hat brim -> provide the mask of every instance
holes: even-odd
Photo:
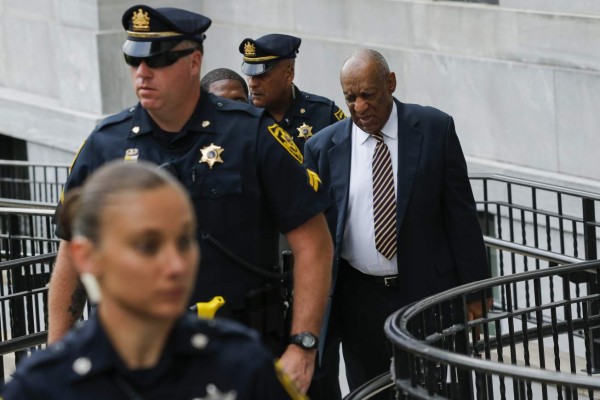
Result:
[[[244,74],[248,76],[257,76],[263,74],[273,68],[279,60],[271,62],[263,63],[252,63],[242,62],[242,66],[241,69]]]
[[[123,46],[123,51],[126,55],[134,57],[148,57],[169,51],[177,45],[181,40],[155,41],[137,41],[127,39]]]

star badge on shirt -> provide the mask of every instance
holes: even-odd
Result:
[[[206,397],[196,398],[192,400],[237,400],[237,394],[235,390],[233,390],[226,392],[220,392],[218,388],[213,384],[208,384],[206,389],[207,395]]]
[[[216,163],[223,163],[223,159],[221,157],[221,153],[225,150],[220,146],[218,146],[212,143],[208,146],[203,147],[205,148],[200,149],[202,156],[199,163],[207,163],[211,170]]]
[[[298,137],[303,138],[306,140],[313,136],[312,128],[314,128],[311,126],[304,123],[299,127],[297,129],[299,133]]]

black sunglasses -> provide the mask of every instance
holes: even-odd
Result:
[[[180,59],[194,52],[198,48],[190,48],[176,51],[165,52],[148,57],[136,57],[125,54],[124,55],[125,60],[128,65],[134,67],[138,67],[144,61],[148,67],[153,68],[160,68],[172,65]]]

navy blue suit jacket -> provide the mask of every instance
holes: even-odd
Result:
[[[461,284],[488,278],[489,272],[484,244],[463,153],[455,129],[453,119],[448,115],[434,108],[402,103],[395,99],[398,113],[398,134],[397,207],[399,296],[402,304],[407,304],[432,294],[438,293]],[[348,118],[323,129],[306,142],[304,157],[306,166],[317,172],[335,204],[325,213],[335,245],[334,277],[338,269],[345,228],[350,176],[352,119]]]

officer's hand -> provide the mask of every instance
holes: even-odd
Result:
[[[289,345],[279,360],[279,364],[284,371],[292,380],[296,385],[297,389],[303,394],[306,393],[310,385],[313,374],[317,350],[305,350],[295,345]]]

